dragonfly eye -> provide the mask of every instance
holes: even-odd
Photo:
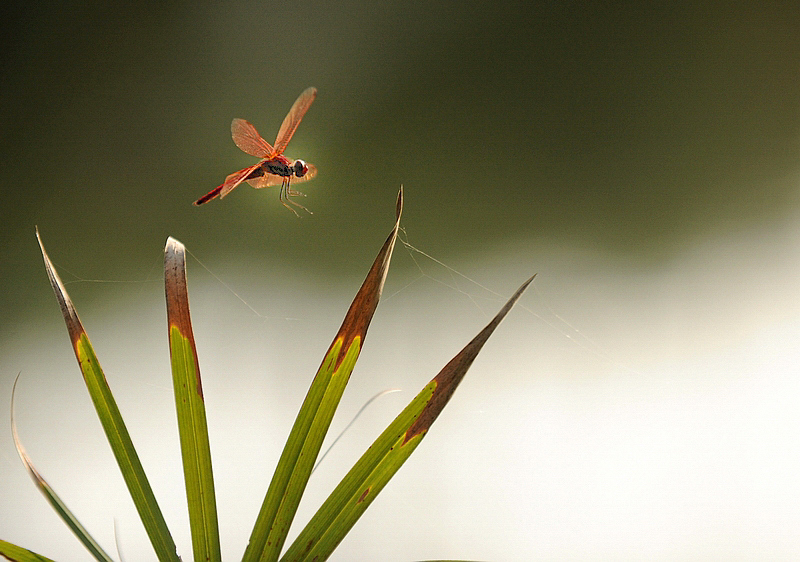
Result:
[[[305,175],[308,171],[308,167],[303,160],[298,159],[294,162],[293,167],[294,175],[297,177],[301,177]]]

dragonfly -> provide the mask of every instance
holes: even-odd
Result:
[[[294,183],[310,180],[316,175],[316,167],[300,159],[292,160],[282,155],[301,121],[318,94],[316,88],[311,87],[303,91],[294,103],[283,121],[273,146],[263,139],[252,124],[243,119],[233,119],[231,126],[232,139],[237,146],[247,154],[261,158],[259,162],[228,175],[222,184],[194,202],[197,207],[219,197],[224,197],[239,185],[245,182],[258,189],[277,185],[281,185],[279,199],[284,206],[299,216],[296,210],[290,204],[311,214],[309,210],[290,198],[304,194],[291,188]]]

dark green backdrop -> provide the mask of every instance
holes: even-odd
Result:
[[[646,265],[711,232],[772,220],[797,208],[800,123],[800,9],[793,3],[666,2],[604,5],[569,2],[392,3],[172,2],[164,6],[100,2],[27,3],[3,7],[2,119],[0,184],[3,190],[0,306],[11,323],[42,298],[30,288],[47,289],[33,234],[37,224],[57,263],[93,278],[136,280],[152,269],[169,234],[206,259],[263,254],[316,275],[338,275],[375,251],[356,243],[383,237],[400,183],[407,187],[406,219],[412,241],[446,259],[542,237],[568,240],[600,253],[620,253]],[[254,159],[240,152],[229,139],[230,119],[246,117],[271,141],[294,98],[310,84],[320,93],[286,153],[316,163],[320,175],[304,187],[313,216],[298,220],[278,203],[276,190],[239,189],[226,199],[195,209],[190,202]]]

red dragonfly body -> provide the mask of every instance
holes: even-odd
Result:
[[[263,159],[256,164],[240,170],[229,175],[222,184],[193,203],[199,206],[217,197],[222,198],[241,183],[246,182],[255,188],[263,188],[281,184],[280,199],[283,205],[297,214],[287,203],[308,211],[305,207],[291,200],[290,196],[303,195],[290,187],[290,183],[306,181],[316,176],[316,168],[302,160],[292,160],[283,155],[285,149],[306,112],[316,97],[317,92],[316,88],[308,88],[298,97],[281,125],[275,142],[272,146],[262,138],[253,125],[242,119],[233,119],[231,126],[232,138],[237,146],[246,153]]]

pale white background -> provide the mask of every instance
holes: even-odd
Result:
[[[608,262],[587,251],[534,239],[523,245],[489,248],[478,259],[448,265],[505,296],[532,271],[540,276],[496,332],[426,439],[341,545],[335,560],[407,560],[445,558],[488,560],[628,560],[795,559],[800,555],[800,410],[800,306],[798,302],[800,223],[793,219],[766,229],[753,228],[693,246],[658,268],[642,270],[622,261]],[[266,262],[251,264],[257,276],[223,263],[205,264],[261,314],[260,318],[189,257],[190,296],[207,403],[224,558],[240,557],[297,407],[361,279],[331,288]],[[384,397],[363,415],[314,475],[296,520],[304,521],[385,425],[500,307],[499,298],[399,245],[382,301],[332,429],[336,433],[375,392],[394,387],[404,390]],[[23,371],[17,391],[17,419],[21,436],[39,469],[105,547],[113,552],[115,520],[125,560],[154,559],[95,417],[54,302],[43,314],[29,320],[0,350],[0,394],[8,398],[13,377]],[[158,251],[149,282],[124,284],[68,283],[184,559],[191,558],[171,390]],[[64,561],[89,558],[28,480],[6,431],[0,431],[0,526],[3,538]],[[8,402],[4,398],[0,418],[8,420]]]

